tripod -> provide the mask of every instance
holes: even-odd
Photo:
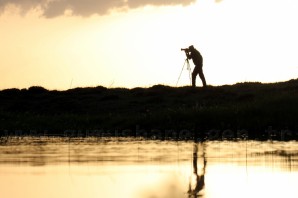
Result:
[[[182,73],[184,69],[185,64],[187,64],[187,70],[189,70],[189,73],[190,85],[192,85],[191,82],[191,69],[190,64],[188,58],[186,58],[181,71],[176,84],[176,87],[180,79]]]

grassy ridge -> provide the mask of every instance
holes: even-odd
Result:
[[[264,131],[270,126],[277,130],[289,129],[294,131],[298,129],[298,79],[285,82],[267,84],[255,83],[238,83],[234,85],[230,85],[202,88],[181,87],[177,88],[159,85],[148,88],[138,88],[130,89],[118,88],[108,89],[104,87],[84,88],[77,88],[64,91],[50,91],[40,87],[32,87],[28,89],[9,89],[0,91],[0,132],[18,130],[46,130],[50,133],[62,133],[67,129],[82,130],[104,129],[112,131],[128,129],[135,130],[136,126],[148,131],[155,129],[162,131],[187,129],[195,134],[213,129],[222,130],[229,129],[235,131],[244,129],[248,131],[250,137],[262,136]]]

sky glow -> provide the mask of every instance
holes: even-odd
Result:
[[[0,76],[1,80],[0,89],[13,88],[26,88],[32,86],[42,86],[46,88],[63,90],[75,87],[97,86],[116,87],[147,87],[157,84],[175,86],[177,80],[185,59],[185,54],[179,50],[192,44],[201,52],[204,58],[204,70],[207,84],[215,85],[230,84],[247,81],[271,82],[282,81],[297,78],[298,66],[298,61],[296,53],[298,49],[297,28],[298,12],[298,3],[293,0],[230,0],[214,1],[210,0],[186,1],[152,1],[148,0],[138,1],[129,0],[125,1],[67,1],[25,0],[27,1],[7,0],[0,2],[1,15],[0,20]],[[184,70],[178,86],[189,85],[188,71]],[[202,86],[198,77],[197,85]]]

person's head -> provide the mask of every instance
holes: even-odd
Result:
[[[189,45],[189,50],[192,51],[195,49],[193,45],[191,45],[190,47]]]

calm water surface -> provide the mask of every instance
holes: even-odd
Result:
[[[168,141],[157,141],[127,138],[41,138],[25,137],[21,138],[12,137],[0,139],[0,198],[7,198],[88,198],[178,198],[201,197],[208,198],[271,197],[298,197],[298,142],[291,142],[226,141],[220,142],[212,141],[203,143]]]

